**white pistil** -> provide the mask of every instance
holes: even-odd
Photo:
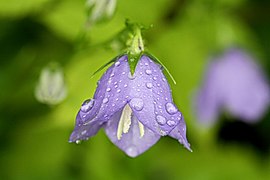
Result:
[[[124,108],[121,115],[118,126],[117,133],[117,139],[120,140],[122,136],[122,133],[127,133],[129,129],[131,124],[131,120],[132,110],[128,104],[124,107]]]
[[[141,139],[144,135],[145,131],[144,132],[144,127],[142,123],[138,121],[139,129],[140,133],[140,137]]]

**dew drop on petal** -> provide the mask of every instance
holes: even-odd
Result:
[[[111,88],[107,88],[106,91],[109,92],[111,91]]]
[[[135,78],[135,74],[133,75],[132,76],[131,72],[129,72],[128,77],[130,80],[134,80]]]
[[[169,114],[173,115],[174,114],[178,111],[176,107],[173,105],[175,104],[173,104],[169,102],[170,103],[166,103],[165,107],[166,105],[166,110]]]
[[[104,98],[103,101],[104,104],[108,103],[109,99],[108,98]]]
[[[151,70],[146,70],[145,73],[149,75],[153,73],[152,72]]]
[[[85,135],[87,132],[87,130],[85,130],[81,132],[81,135]]]
[[[81,142],[81,140],[76,140],[75,142],[76,144],[80,144]]]
[[[166,118],[160,115],[157,115],[156,118],[156,122],[157,120],[158,124],[163,125],[166,123]]]
[[[135,110],[140,111],[143,109],[144,105],[143,100],[139,98],[133,98],[130,102],[130,106],[134,108]]]
[[[136,146],[132,145],[133,146],[128,147],[125,152],[126,152],[127,155],[131,157],[135,157],[139,154],[138,150]]]
[[[125,84],[124,87],[127,87],[129,85]]]
[[[94,105],[94,102],[96,102],[92,99],[87,99],[89,100],[85,100],[82,105],[81,107],[81,111],[86,113],[87,112],[91,110]]]
[[[120,93],[122,91],[119,89],[118,88],[117,93]]]
[[[153,87],[153,84],[149,82],[147,84],[146,82],[146,86],[149,90],[150,89]]]
[[[168,123],[167,124],[170,126],[174,126],[176,124],[175,121],[170,120],[166,122]]]
[[[121,64],[120,63],[118,60],[115,64],[116,68],[117,67]]]

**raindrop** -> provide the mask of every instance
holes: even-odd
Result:
[[[89,99],[87,100],[85,100],[82,105],[81,107],[81,111],[86,113],[87,112],[91,110],[94,105],[94,102],[96,101]]]
[[[117,85],[113,86],[116,88],[119,86]]]
[[[115,76],[114,75],[113,72],[110,76],[111,77]]]
[[[109,99],[108,98],[104,98],[103,101],[104,104],[108,103]]]
[[[119,82],[115,81],[117,82],[114,82],[114,86],[115,85]]]
[[[135,110],[140,111],[143,109],[144,105],[143,100],[139,98],[133,98],[130,102],[131,108],[132,106]]]
[[[145,73],[149,75],[153,73],[152,72],[151,70],[146,70]]]
[[[87,130],[85,130],[81,132],[81,135],[85,135],[87,132]]]
[[[129,72],[128,77],[131,81],[132,80],[135,79],[135,75],[132,75],[131,72]]]
[[[158,79],[156,77],[152,77],[154,78],[152,79],[156,81]]]
[[[118,88],[117,93],[120,93],[122,91],[119,89]]]
[[[117,67],[121,64],[120,63],[118,60],[115,64],[116,68]]]
[[[166,118],[160,115],[157,115],[156,118],[156,122],[157,120],[158,124],[163,125],[166,123]]]
[[[127,87],[129,85],[125,84],[124,87]]]
[[[139,154],[138,150],[136,146],[132,145],[133,146],[128,147],[125,152],[126,152],[127,155],[131,157],[135,157]]]
[[[153,86],[153,84],[149,82],[150,83],[146,83],[146,87],[149,89],[151,89]]]
[[[173,105],[175,104],[173,104],[169,102],[170,103],[166,103],[165,107],[166,105],[166,110],[169,114],[173,115],[174,114],[178,111],[176,107]]]
[[[106,91],[109,92],[111,91],[111,88],[107,88]]]
[[[176,124],[175,121],[170,120],[166,122],[168,123],[167,124],[170,126],[174,126]]]

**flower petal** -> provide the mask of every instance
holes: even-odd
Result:
[[[82,140],[86,140],[90,137],[94,136],[98,131],[101,128],[102,124],[97,121],[92,121],[92,122],[85,125],[81,124],[76,125],[74,130],[71,135],[69,139],[69,142],[76,142]],[[76,122],[80,122],[82,121],[80,115],[78,114],[76,118]]]
[[[180,122],[169,134],[169,136],[170,136],[178,140],[179,142],[179,143],[183,144],[185,148],[192,152],[191,147],[190,149],[190,145],[186,137],[186,125],[183,117]]]
[[[153,131],[163,136],[168,134],[171,130],[175,128],[180,121],[182,115],[174,104],[172,99],[171,92],[169,85],[165,77],[162,72],[160,65],[156,64],[150,58],[146,56],[142,56],[136,68],[134,75],[130,81],[130,93],[129,91],[130,99],[129,104],[133,111],[135,115],[141,123]]]
[[[142,132],[140,132],[139,123],[138,119],[133,115],[131,120],[131,124],[128,132],[127,133],[123,133],[121,139],[118,139],[116,133],[118,129],[118,125],[121,115],[122,111],[121,111],[117,113],[106,123],[105,127],[105,131],[110,140],[130,157],[135,157],[141,154],[151,147],[152,146],[159,140],[160,136],[149,129],[145,127],[144,128],[144,135],[141,137]]]

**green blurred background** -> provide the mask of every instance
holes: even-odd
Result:
[[[92,179],[96,180],[103,179],[215,179],[270,179],[270,115],[269,110],[258,124],[252,125],[221,119],[214,127],[206,128],[197,123],[192,106],[192,99],[201,81],[202,74],[210,56],[232,45],[237,45],[249,50],[251,54],[257,57],[258,61],[269,77],[270,71],[270,1],[264,0],[118,0],[116,12],[112,20],[95,26],[90,30],[86,32],[84,26],[86,18],[85,0],[0,0],[0,144],[0,179]],[[154,27],[145,33],[147,48],[161,60],[171,72],[177,81],[177,85],[171,85],[175,102],[184,114],[188,130],[187,135],[194,153],[187,152],[176,140],[167,137],[163,138],[149,150],[135,159],[127,157],[124,153],[111,143],[102,130],[94,137],[80,145],[67,143],[69,136],[73,129],[76,115],[83,100],[92,97],[98,80],[102,73],[97,74],[94,78],[90,79],[91,74],[106,62],[118,54],[114,51],[106,49],[99,44],[111,38],[124,27],[125,18],[148,25],[153,23]],[[35,99],[34,90],[38,80],[41,69],[51,61],[58,61],[63,67],[69,94],[64,102],[56,106],[49,106],[41,104]]]

